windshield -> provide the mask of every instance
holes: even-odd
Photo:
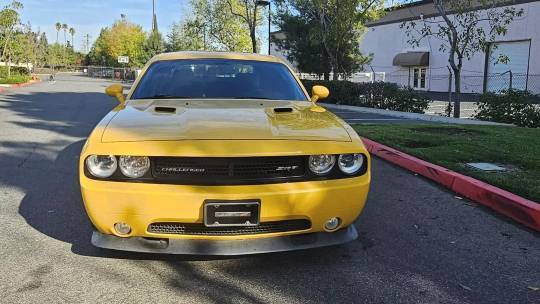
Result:
[[[180,98],[213,98],[236,99],[263,99],[286,100],[307,100],[305,95],[290,71],[284,64],[271,62],[219,59],[191,59],[187,60],[175,60],[159,61],[152,64],[143,76],[131,97],[133,99]]]

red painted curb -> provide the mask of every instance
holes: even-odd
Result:
[[[430,163],[366,138],[362,139],[369,152],[387,161],[421,175],[434,181],[471,200],[486,206],[501,214],[505,215],[522,224],[535,230],[540,231],[540,204],[491,185],[486,183],[450,170],[446,168]]]
[[[41,82],[41,80],[39,79],[31,80],[27,81],[29,82],[14,84],[10,84],[7,86],[0,87],[0,92],[4,91],[6,87],[7,88],[15,88],[22,87],[37,83]]]

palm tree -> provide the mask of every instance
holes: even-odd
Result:
[[[70,29],[69,27],[69,32],[71,36],[72,40],[71,41],[71,45],[74,50],[74,40],[75,30],[72,26]]]
[[[62,26],[63,25],[59,22],[58,21],[55,25],[57,33],[56,42],[58,45],[58,39],[59,31],[61,30]]]
[[[64,32],[64,43],[66,46],[67,42],[67,39],[66,34],[67,36],[68,25],[64,23],[63,25],[62,23],[62,28]]]

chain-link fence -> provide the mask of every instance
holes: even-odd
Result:
[[[425,92],[433,101],[430,105],[426,112],[427,114],[440,115],[445,115],[450,103],[456,99],[455,86],[454,80],[451,73],[432,73],[426,68],[424,71],[418,72],[413,69],[410,71],[403,71],[390,73],[384,72],[366,72],[356,73],[346,78],[340,76],[338,80],[348,80],[354,82],[373,82],[377,81],[390,82],[406,87],[410,87],[416,90]],[[477,109],[476,103],[479,99],[480,95],[486,92],[500,93],[506,90],[512,89],[519,90],[526,90],[538,96],[537,100],[540,104],[540,75],[521,74],[508,71],[504,73],[487,75],[483,75],[483,73],[468,73],[465,70],[461,77],[461,92],[460,96],[461,104],[461,117],[472,117]],[[298,74],[301,79],[318,80],[323,80],[324,76],[302,73]],[[330,79],[332,79],[333,74],[326,76]]]
[[[47,75],[54,75],[58,73],[76,73],[81,75],[90,77],[95,78],[100,78],[121,81],[134,81],[140,72],[140,68],[130,68],[99,66],[71,66],[69,67],[49,67],[35,68],[34,71],[35,74]]]
[[[127,68],[110,67],[98,66],[89,66],[87,67],[81,67],[80,72],[90,77],[99,78],[103,78],[116,80],[129,81],[134,81],[141,69]]]

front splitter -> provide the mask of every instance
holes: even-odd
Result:
[[[329,246],[342,244],[356,239],[358,235],[357,231],[353,224],[336,232],[324,232],[292,235],[288,236],[270,237],[254,239],[232,240],[181,239],[151,239],[140,237],[133,237],[123,238],[94,231],[92,237],[91,241],[94,246],[107,249],[126,251],[151,253],[170,254],[201,255],[244,255],[297,250]]]

